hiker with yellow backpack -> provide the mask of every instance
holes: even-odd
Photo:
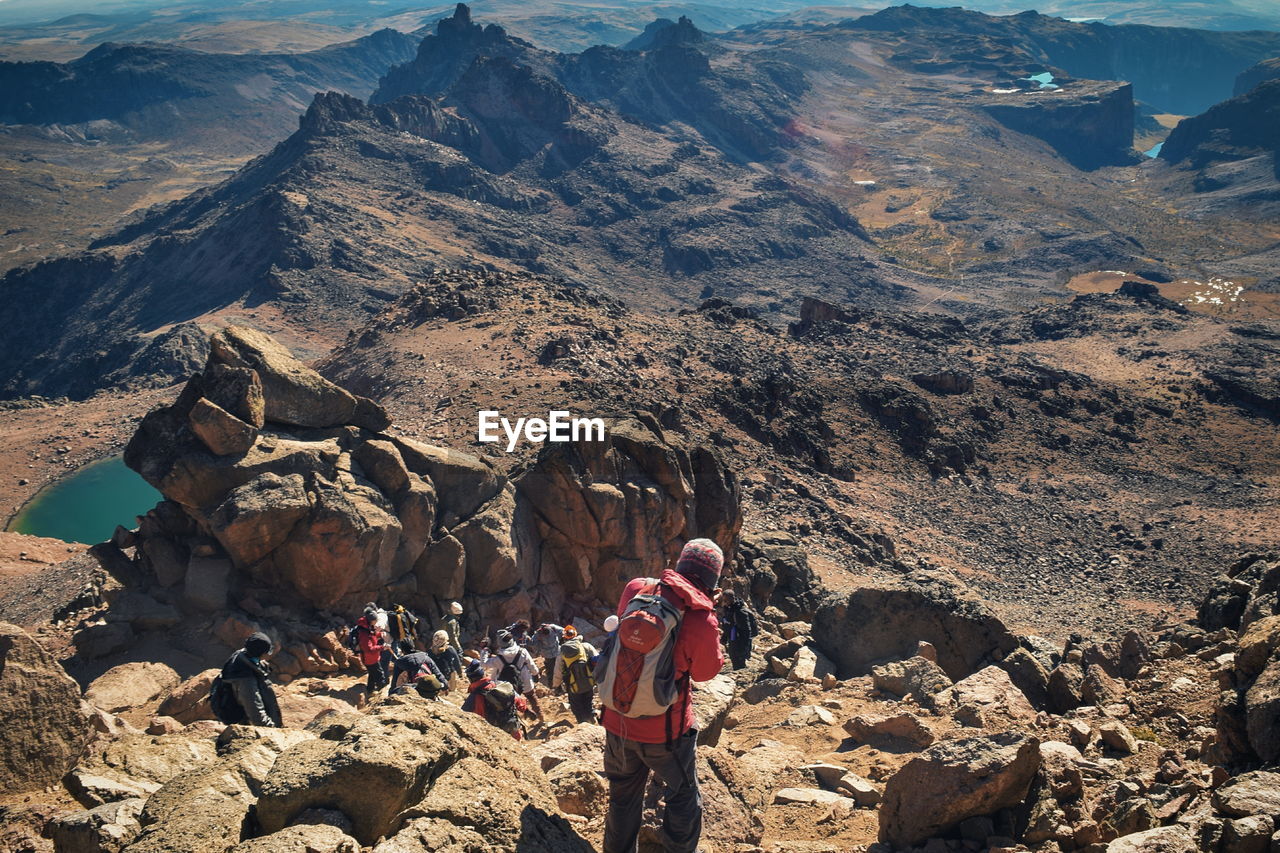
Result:
[[[560,646],[557,663],[554,669],[552,686],[553,690],[564,684],[572,713],[578,723],[596,723],[594,707],[595,682],[594,677],[594,661],[598,655],[597,650],[583,639],[574,626],[568,625],[563,630],[563,641]]]

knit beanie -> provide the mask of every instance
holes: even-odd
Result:
[[[248,637],[244,644],[244,650],[249,654],[256,657],[260,657],[270,651],[273,644],[269,637],[265,633],[257,632]]]
[[[696,582],[708,591],[715,589],[723,566],[723,552],[715,542],[704,538],[699,538],[690,541],[684,546],[676,566],[676,571]]]
[[[473,660],[466,666],[466,675],[470,681],[478,681],[484,674],[484,669],[481,663],[477,660]]]

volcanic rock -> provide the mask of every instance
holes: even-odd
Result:
[[[120,853],[141,829],[138,819],[145,801],[139,797],[104,804],[92,809],[64,816],[51,821],[48,827],[48,835],[53,841],[55,850],[67,853]]]
[[[73,765],[90,736],[89,723],[83,711],[79,688],[56,661],[20,627],[0,621],[0,719],[4,719],[4,733],[0,740],[0,785],[15,793],[39,789],[58,780]]]
[[[844,730],[852,737],[862,743],[872,742],[876,738],[884,737],[901,739],[921,748],[926,747],[934,742],[935,736],[919,717],[907,712],[903,712],[886,716],[857,715],[844,724]]]
[[[851,593],[845,600],[826,600],[815,614],[813,636],[820,649],[838,665],[842,677],[866,673],[877,660],[900,658],[913,653],[919,640],[930,642],[937,649],[938,665],[952,680],[967,677],[987,663],[1012,651],[1018,645],[1013,635],[989,609],[966,595],[951,581],[918,572],[897,586],[883,588],[866,585]]]
[[[89,808],[135,796],[146,797],[177,776],[203,766],[215,758],[214,745],[208,738],[197,733],[182,732],[158,736],[137,733],[127,734],[104,743],[96,742],[68,775],[66,782],[68,788],[80,803]]]
[[[429,702],[413,697],[389,700],[373,714],[329,727],[323,739],[306,741],[282,753],[263,784],[255,812],[265,833],[278,832],[309,807],[337,808],[351,820],[353,835],[366,847],[391,836],[400,849],[450,849],[442,843],[455,828],[486,838],[490,846],[513,849],[519,839],[572,850],[586,848],[559,813],[546,778],[522,750],[512,750],[507,734],[446,703]]]
[[[1251,771],[1240,775],[1228,781],[1214,792],[1213,801],[1214,807],[1224,814],[1235,817],[1243,817],[1256,814],[1280,815],[1280,773],[1264,771]]]
[[[148,798],[140,820],[145,829],[130,846],[131,853],[164,853],[175,850],[209,853],[226,851],[228,839],[240,839],[256,797],[279,755],[293,745],[313,739],[314,734],[293,730],[229,726],[218,739],[218,757],[174,777]]]
[[[946,674],[937,664],[922,657],[913,657],[903,661],[897,661],[873,667],[872,677],[875,688],[899,697],[914,696],[917,702],[926,707],[931,707],[937,702],[936,696],[953,685]]]
[[[916,844],[954,826],[966,818],[988,814],[1019,804],[1026,796],[1040,763],[1037,739],[1024,734],[1011,732],[982,737],[949,741],[934,745],[904,766],[886,784],[879,815],[881,841],[900,846]]]
[[[357,841],[336,827],[324,824],[301,824],[286,828],[270,835],[245,841],[231,848],[227,853],[320,853],[359,853],[360,846]]]
[[[1035,720],[1036,712],[1023,693],[1014,685],[1006,671],[993,664],[955,683],[950,689],[950,696],[955,705],[970,712],[979,726],[988,726],[997,721],[1022,725],[1028,724]]]

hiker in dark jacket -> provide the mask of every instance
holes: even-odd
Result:
[[[253,633],[246,641],[243,648],[235,652],[224,665],[221,674],[222,682],[228,686],[244,718],[236,721],[262,727],[282,727],[281,714],[274,691],[268,679],[270,671],[269,665],[262,659],[272,651],[272,642],[265,633]]]
[[[447,632],[442,629],[435,632],[432,637],[431,646],[428,653],[446,679],[451,680],[454,675],[461,677],[463,673],[463,666],[461,656],[451,645]]]
[[[416,650],[411,640],[401,640],[398,646],[401,655],[396,658],[390,682],[393,693],[402,690],[398,686],[401,674],[407,676],[407,681],[402,689],[408,690],[411,685],[425,698],[435,698],[438,693],[448,690],[447,680],[428,653]]]
[[[416,648],[421,620],[417,616],[400,604],[396,604],[387,613],[387,630],[390,638],[395,648],[399,648],[402,643],[407,640]]]
[[[732,590],[725,590],[722,595],[723,612],[720,619],[721,635],[725,642],[734,670],[743,669],[752,652],[754,637],[759,633],[756,618],[744,601],[738,600]]]

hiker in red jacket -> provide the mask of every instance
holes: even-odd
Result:
[[[375,605],[367,605],[362,617],[358,619],[355,628],[360,659],[368,671],[368,677],[366,685],[366,701],[371,701],[374,693],[386,686],[388,680],[387,663],[391,655],[386,632],[379,624],[379,612]]]
[[[606,733],[604,769],[609,782],[609,805],[603,847],[604,853],[634,853],[641,823],[645,787],[651,770],[665,785],[664,823],[660,834],[669,853],[694,853],[702,831],[702,804],[696,777],[696,728],[690,681],[708,681],[720,672],[724,662],[715,607],[723,558],[721,550],[712,540],[695,539],[686,544],[674,569],[666,569],[659,579],[635,578],[624,587],[617,610],[620,620],[617,633],[608,641],[596,667]],[[665,658],[670,655],[674,680],[663,677]],[[646,713],[670,702],[665,712]]]

